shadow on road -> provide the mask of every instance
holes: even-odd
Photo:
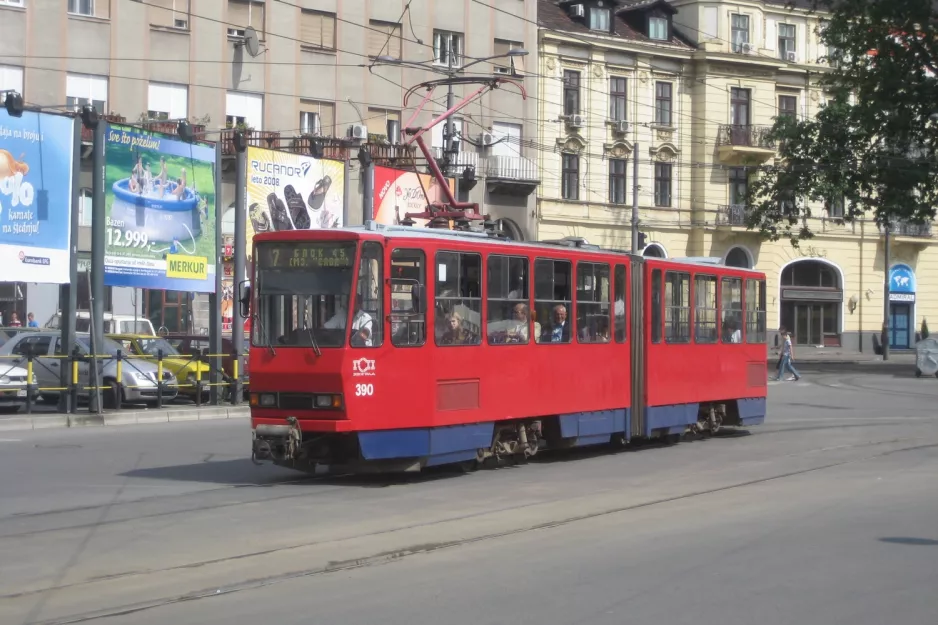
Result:
[[[882,542],[897,544],[917,546],[938,546],[938,540],[909,537],[884,537],[879,539]]]

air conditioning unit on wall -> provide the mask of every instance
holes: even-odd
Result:
[[[368,131],[367,126],[359,124],[349,126],[348,133],[348,137],[357,140],[361,140],[366,141],[368,138]]]
[[[567,125],[571,128],[582,128],[585,124],[585,120],[584,116],[577,114],[568,116]]]
[[[483,147],[488,147],[494,144],[497,140],[494,134],[487,132],[483,132],[480,136],[480,142]]]
[[[628,133],[629,129],[629,122],[626,120],[616,120],[613,125],[613,131],[620,134],[624,134]]]
[[[785,60],[789,62],[795,62],[796,60],[796,52],[792,51],[787,51],[785,54]]]

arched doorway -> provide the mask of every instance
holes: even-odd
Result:
[[[750,269],[754,266],[750,255],[747,249],[741,246],[737,246],[730,249],[727,253],[724,260],[724,265],[729,266]]]
[[[520,227],[512,220],[508,218],[503,218],[495,220],[495,230],[513,241],[524,241],[524,234]]]
[[[655,243],[651,243],[643,250],[642,255],[648,257],[663,258],[667,258],[667,254],[664,248],[659,244]]]
[[[807,345],[841,346],[843,279],[840,269],[828,262],[814,259],[805,259],[790,263],[782,269],[780,284],[780,323],[792,333],[793,340],[796,344]]]

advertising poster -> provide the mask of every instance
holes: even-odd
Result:
[[[373,218],[376,222],[389,225],[398,225],[408,212],[413,213],[426,212],[427,202],[439,202],[444,200],[444,195],[438,182],[432,175],[378,166],[374,166],[374,201]],[[426,226],[427,220],[415,219],[415,227]],[[451,191],[455,194],[455,179],[448,179]]]
[[[216,247],[215,232],[216,207],[214,170],[215,150],[213,146],[185,142],[160,133],[152,133],[134,128],[110,125],[106,131],[106,222],[105,285],[196,292],[214,292]]]
[[[247,150],[247,197],[248,217],[246,223],[246,236],[248,265],[251,260],[253,234],[271,231],[320,229],[342,227],[345,197],[345,164],[341,161],[323,159],[249,146]]]
[[[21,118],[10,117],[5,110],[0,109],[0,265],[4,268],[3,281],[51,283],[69,283],[69,264],[72,170],[74,151],[74,120],[68,117],[24,111]]]

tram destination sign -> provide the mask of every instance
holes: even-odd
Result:
[[[295,270],[300,271],[328,268],[337,268],[341,269],[354,267],[354,244],[334,244],[317,242],[313,243],[291,242],[282,244],[264,244],[258,246],[259,267],[263,269]]]

